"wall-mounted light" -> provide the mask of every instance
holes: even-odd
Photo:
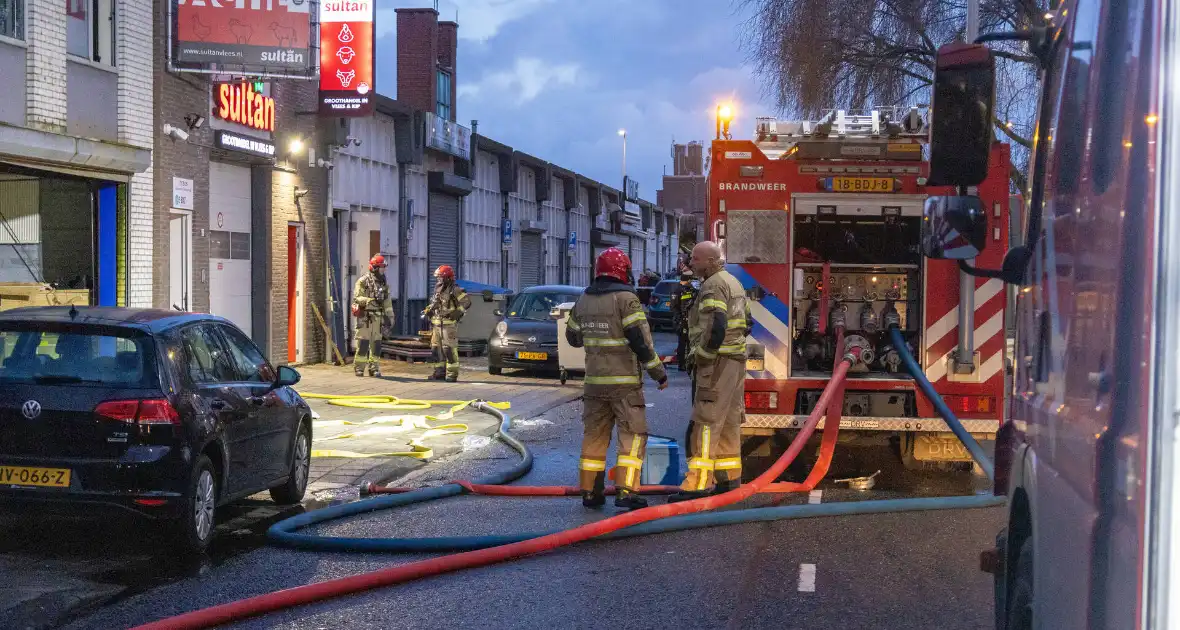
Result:
[[[184,120],[189,130],[192,131],[200,128],[206,120],[204,116],[196,113],[190,113],[185,116]]]
[[[297,202],[307,195],[309,191],[308,189],[300,189],[296,187],[294,190],[294,200]]]
[[[302,140],[298,138],[290,140],[289,147],[289,152],[293,154],[298,154],[302,152],[304,148],[304,144]]]

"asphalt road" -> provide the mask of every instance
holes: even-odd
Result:
[[[990,545],[1001,522],[999,509],[809,519],[691,531],[615,541],[591,542],[515,562],[447,575],[282,612],[237,624],[242,628],[586,628],[835,628],[980,629],[992,626],[991,577],[978,571],[978,551]],[[321,554],[264,548],[234,557],[199,574],[127,599],[71,624],[68,628],[123,628],[217,603],[400,564],[428,556]],[[616,513],[611,505],[601,512],[585,511],[575,499],[526,499],[463,497],[321,526],[323,533],[353,536],[437,536],[480,532],[541,531],[572,526]],[[574,484],[580,432],[580,403],[572,402],[514,430],[534,451],[537,466],[520,484]],[[922,475],[887,471],[889,489],[856,492],[827,483],[816,500],[827,502],[974,492],[977,484],[969,473]],[[514,460],[511,451],[497,444],[413,472],[412,485],[434,485],[456,478],[477,478]],[[673,370],[673,385],[663,393],[648,387],[649,421],[652,434],[681,435],[689,409],[687,379]],[[765,504],[782,497],[758,497],[750,502]],[[809,496],[791,496],[788,503],[808,502]]]

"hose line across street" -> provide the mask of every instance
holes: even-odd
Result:
[[[564,496],[572,494],[570,487],[500,487],[524,476],[534,464],[531,452],[510,433],[511,421],[497,406],[483,402],[448,401],[444,404],[467,405],[500,418],[501,426],[496,437],[522,456],[517,465],[475,483],[457,482],[438,487],[406,491],[399,488],[369,499],[308,512],[273,525],[267,536],[276,545],[312,551],[357,552],[458,552],[371,572],[292,588],[190,612],[141,626],[145,629],[174,629],[205,628],[270,612],[455,571],[498,563],[593,539],[611,539],[734,524],[815,517],[990,507],[1005,503],[1002,496],[963,496],[809,504],[709,512],[742,501],[762,491],[809,490],[819,479],[795,485],[772,484],[796,458],[835,399],[841,393],[849,369],[859,356],[854,350],[838,358],[833,374],[815,407],[784,454],[770,468],[749,483],[727,492],[684,502],[657,505],[625,513],[563,531],[428,538],[348,538],[298,533],[300,529],[337,519],[470,493],[521,496]],[[931,397],[932,389],[894,327],[889,330],[909,372],[990,478],[994,469],[981,448],[938,397]],[[421,402],[370,396],[347,398],[304,395],[328,398],[330,403],[351,406],[379,404],[412,405],[404,410],[421,410]],[[822,448],[820,467],[826,470],[832,451]],[[825,437],[838,430],[838,422],[825,423]],[[677,488],[647,487],[646,493],[669,492]]]

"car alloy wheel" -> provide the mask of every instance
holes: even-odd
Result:
[[[214,527],[215,495],[215,485],[212,472],[206,469],[201,471],[197,481],[194,499],[194,530],[197,537],[202,542],[208,540]]]
[[[308,438],[306,432],[300,432],[296,440],[295,453],[295,470],[293,471],[295,478],[295,482],[298,492],[302,493],[306,488],[307,481],[309,476],[310,462]]]

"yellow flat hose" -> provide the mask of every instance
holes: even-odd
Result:
[[[437,415],[413,416],[382,416],[360,422],[350,421],[316,421],[317,425],[335,425],[374,426],[368,430],[348,433],[312,440],[316,443],[353,438],[368,434],[384,432],[380,428],[386,428],[392,433],[419,428],[427,429],[424,433],[409,442],[410,451],[365,453],[336,449],[312,449],[311,457],[369,458],[382,457],[408,457],[425,460],[434,457],[433,449],[423,444],[424,440],[445,435],[466,433],[469,428],[466,424],[456,423],[432,426],[426,420],[444,421],[453,419],[455,414],[473,404],[476,400],[426,400],[404,399],[390,395],[340,395],[299,392],[303,398],[325,400],[331,405],[353,408],[407,411],[419,411],[442,405],[451,405],[450,409]],[[510,408],[510,402],[485,403],[497,409],[505,410]],[[372,425],[394,425],[382,427]]]

